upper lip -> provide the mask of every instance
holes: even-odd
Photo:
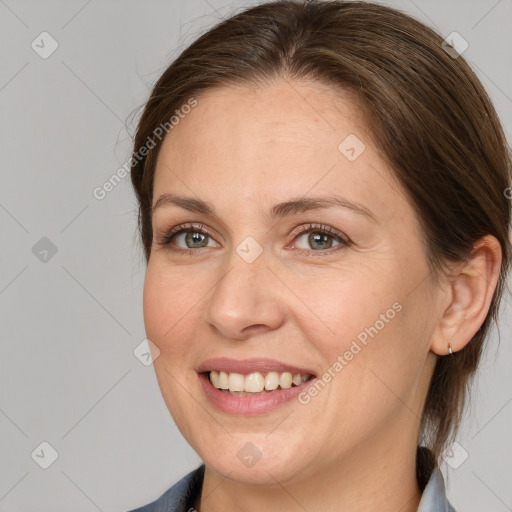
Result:
[[[200,364],[195,370],[199,373],[208,372],[213,370],[222,371],[228,373],[232,372],[236,373],[245,374],[256,372],[262,373],[271,371],[280,372],[289,372],[293,374],[309,374],[315,376],[315,373],[310,369],[293,365],[286,364],[276,360],[265,358],[257,358],[238,360],[222,357],[207,360]]]

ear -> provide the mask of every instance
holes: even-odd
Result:
[[[455,352],[462,349],[472,338],[479,329],[486,318],[498,280],[502,261],[502,253],[500,244],[494,236],[486,235],[477,241],[474,247],[472,255],[468,261],[456,266],[455,272],[451,275],[448,287],[448,297],[449,303],[442,315],[431,345],[431,351],[439,355],[445,355],[449,353],[449,346]]]

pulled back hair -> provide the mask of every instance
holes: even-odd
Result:
[[[502,246],[502,262],[499,278],[486,319],[468,344],[452,355],[438,357],[424,406],[418,442],[428,449],[418,449],[418,481],[421,489],[449,441],[453,440],[461,421],[467,394],[492,322],[496,321],[511,259],[510,205],[512,154],[496,112],[483,86],[464,58],[446,50],[441,35],[399,10],[367,1],[305,2],[284,0],[269,2],[246,9],[219,23],[197,39],[176,58],[156,83],[139,121],[134,142],[131,179],[139,203],[138,226],[147,263],[151,254],[152,236],[151,212],[155,166],[161,141],[141,157],[139,151],[157,127],[167,122],[174,112],[207,90],[225,85],[262,86],[280,78],[323,83],[354,98],[361,110],[377,150],[387,162],[404,190],[420,221],[425,252],[432,276],[439,277],[449,264],[468,261],[476,242],[485,235],[493,235]]]

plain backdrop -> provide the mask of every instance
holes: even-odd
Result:
[[[152,0],[77,0],[59,1],[0,0],[0,170],[0,227],[2,235],[0,270],[1,369],[0,374],[0,510],[6,512],[123,511],[152,501],[201,461],[180,435],[164,405],[151,364],[146,367],[136,355],[145,336],[142,312],[142,290],[145,266],[136,231],[136,203],[128,176],[101,201],[92,192],[120,168],[130,156],[130,114],[144,103],[156,79],[185,46],[218,21],[256,2]],[[494,329],[478,375],[477,386],[454,451],[441,466],[447,479],[448,495],[458,512],[504,512],[512,510],[512,403],[511,296],[505,296],[498,330]],[[464,54],[490,94],[510,140],[512,122],[512,4],[510,0],[449,1],[391,0],[385,3],[408,12],[446,36],[456,30],[470,44]]]

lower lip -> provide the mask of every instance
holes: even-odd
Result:
[[[304,383],[287,389],[277,389],[271,392],[260,395],[250,396],[235,396],[225,392],[221,391],[214,387],[210,381],[207,373],[200,373],[198,376],[204,391],[209,400],[221,411],[228,414],[241,415],[257,415],[269,412],[290,401],[299,395],[302,391],[316,380],[316,378],[311,379]]]

